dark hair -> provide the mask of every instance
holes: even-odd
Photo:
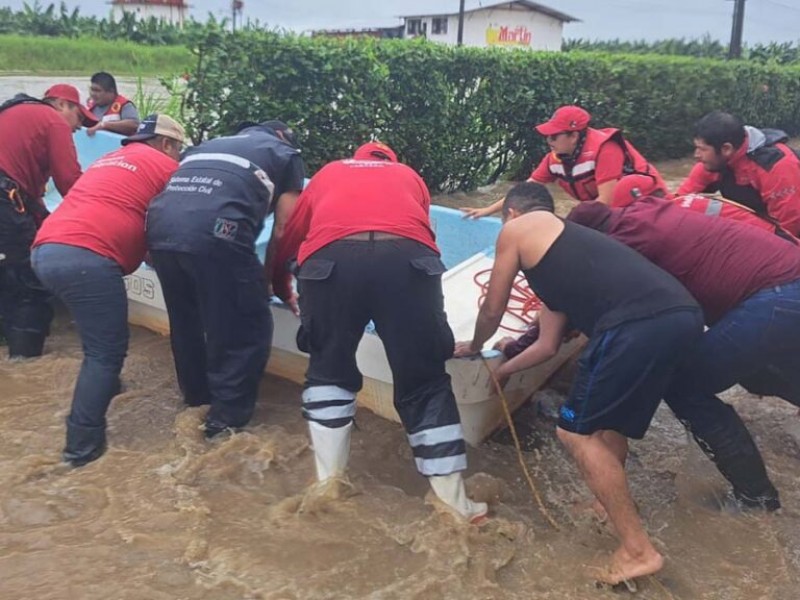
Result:
[[[503,216],[507,216],[511,208],[523,214],[539,210],[545,210],[552,213],[555,209],[552,195],[544,185],[533,182],[524,182],[513,187],[506,195],[502,210]]]
[[[108,92],[118,93],[115,78],[110,74],[106,72],[98,72],[91,76],[91,83],[99,85],[104,90]]]
[[[702,140],[719,152],[724,144],[729,143],[735,148],[739,148],[743,144],[746,135],[743,121],[737,116],[721,111],[713,111],[696,122],[694,126],[694,137]]]

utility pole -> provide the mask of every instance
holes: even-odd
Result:
[[[236,28],[236,23],[237,13],[238,13],[241,21],[241,15],[243,8],[244,4],[243,0],[232,0],[231,4],[232,12],[232,30],[235,34]]]
[[[460,4],[458,22],[457,45],[459,46],[463,45],[464,15],[465,17],[465,0],[460,0]]]
[[[729,59],[737,59],[741,57],[742,47],[745,6],[746,0],[734,0],[735,4],[734,6],[733,21],[731,39],[729,50]]]

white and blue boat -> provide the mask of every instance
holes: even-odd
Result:
[[[433,205],[429,213],[447,271],[443,276],[443,287],[448,321],[457,340],[471,339],[482,289],[475,283],[475,274],[492,268],[495,241],[501,225],[498,219],[464,220],[458,210]],[[462,420],[466,440],[475,446],[505,422],[501,404],[482,360],[473,359],[451,359],[447,364]],[[364,378],[364,387],[357,398],[360,404],[383,417],[399,422],[393,403],[392,377],[382,343],[376,334],[368,328],[358,349],[357,361]],[[129,322],[163,334],[169,334],[169,323],[161,287],[154,270],[144,264],[126,279],[129,304]],[[295,341],[299,320],[284,304],[274,298],[272,309],[275,325],[272,354],[267,368],[269,373],[303,384],[308,356],[297,349]],[[516,374],[506,384],[504,390],[512,411],[523,403],[550,378],[553,373],[580,350],[584,339],[578,338],[564,344],[558,354],[546,363]],[[90,139],[82,129],[74,135],[79,159],[84,168],[101,156],[119,147],[119,137],[102,131]],[[271,230],[271,217],[258,241],[257,249],[262,259]],[[54,211],[62,199],[55,190],[50,190],[45,199],[49,209]],[[501,354],[493,349],[482,353],[491,367],[501,363]],[[487,345],[506,334],[501,331]],[[512,319],[509,325],[516,328],[522,327]]]

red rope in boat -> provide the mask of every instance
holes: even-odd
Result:
[[[534,314],[542,308],[542,302],[530,288],[523,274],[518,274],[514,282],[508,304],[505,312],[522,324],[522,328],[515,328],[501,323],[500,328],[513,333],[525,333],[533,320]],[[488,291],[491,269],[478,271],[474,276],[474,281],[481,291],[478,301],[478,308],[482,306]]]

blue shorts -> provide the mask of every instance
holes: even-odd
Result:
[[[699,339],[703,330],[703,318],[700,309],[685,308],[666,312],[650,318],[627,322],[593,336],[579,358],[577,375],[568,399],[561,409],[558,426],[567,431],[587,435],[600,430],[613,430],[629,438],[639,439],[643,437],[680,361]]]

